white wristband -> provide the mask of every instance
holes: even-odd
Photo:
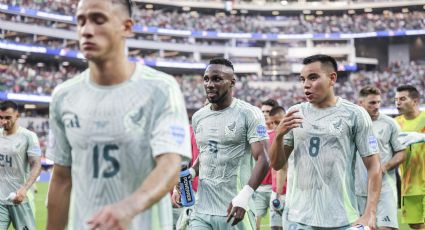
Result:
[[[239,192],[237,196],[233,198],[232,203],[233,206],[236,207],[240,207],[244,209],[245,210],[247,210],[249,201],[251,198],[254,192],[254,191],[249,185],[245,185],[241,191]]]
[[[192,178],[190,179],[194,179],[196,176],[196,172],[194,168],[189,168],[189,172]]]

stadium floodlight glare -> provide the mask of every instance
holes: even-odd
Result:
[[[25,104],[24,107],[26,109],[36,109],[36,105],[34,104]]]
[[[272,15],[276,16],[279,15],[279,11],[272,11]]]
[[[288,3],[288,1],[284,0],[283,0],[279,3],[281,3],[281,5],[287,5]]]
[[[356,13],[355,10],[351,9],[349,11],[348,9],[348,14],[355,14]]]
[[[153,7],[153,5],[151,4],[146,4],[145,7],[147,9],[152,9]]]
[[[237,14],[237,10],[232,10],[231,13],[232,14],[234,15]]]
[[[303,14],[311,14],[311,10],[303,10]]]
[[[323,15],[323,11],[319,11],[321,10],[317,11],[316,10],[316,15]]]
[[[408,13],[409,11],[409,9],[407,8],[403,8],[402,11],[404,13]]]
[[[188,6],[185,6],[181,8],[183,9],[181,10],[185,11],[189,11],[192,9]]]
[[[373,11],[373,9],[371,8],[366,8],[365,7],[364,12],[369,13]]]
[[[245,9],[241,9],[240,12],[242,14],[247,14],[248,12],[249,11]]]

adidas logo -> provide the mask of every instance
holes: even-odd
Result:
[[[386,222],[390,222],[391,221],[389,217],[387,215],[385,218],[384,217],[382,221]]]

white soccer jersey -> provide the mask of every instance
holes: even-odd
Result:
[[[21,127],[19,127],[16,133],[8,136],[0,136],[0,204],[7,205],[11,205],[14,203],[7,198],[11,192],[15,192],[23,186],[29,177],[30,169],[28,157],[41,157],[41,151],[37,135],[33,132]],[[26,198],[23,202],[27,202]]]
[[[354,185],[354,176],[355,154],[358,149],[362,157],[377,153],[378,149],[372,130],[370,117],[364,109],[338,97],[337,103],[333,106],[322,109],[315,108],[312,104],[308,102],[293,106],[290,110],[298,108],[304,119],[301,127],[291,130],[284,138],[285,145],[293,146],[293,172],[291,172],[290,198],[288,205],[289,212],[288,217],[290,221],[312,226],[333,228],[353,223],[358,217]]]
[[[88,70],[61,85],[55,89],[50,109],[51,127],[55,137],[54,150],[47,156],[57,164],[71,167],[72,175],[72,195],[70,211],[70,223],[74,229],[87,229],[86,221],[103,206],[117,202],[127,197],[140,187],[155,166],[155,157],[168,152],[178,153],[190,160],[191,155],[188,119],[183,97],[178,85],[173,77],[148,67],[137,64],[135,71],[129,80],[117,85],[109,86],[102,86],[94,84],[90,79]],[[129,229],[168,229],[172,228],[171,211],[171,205],[168,195],[164,198],[169,203],[160,203],[136,216],[130,224]]]
[[[258,108],[238,99],[234,98],[231,104],[228,108],[217,111],[211,110],[209,104],[195,113],[192,119],[192,124],[195,134],[197,145],[199,149],[199,159],[200,163],[199,174],[198,194],[199,198],[195,205],[195,212],[211,215],[226,216],[228,206],[232,200],[249,180],[255,163],[252,156],[250,143],[256,142],[264,140],[268,140],[264,116]]]
[[[381,113],[377,119],[378,120],[373,121],[373,131],[377,138],[378,142],[381,164],[388,162],[393,157],[394,153],[398,152],[405,149],[401,144],[398,139],[400,128],[396,122],[390,117]],[[367,182],[368,178],[367,174],[367,170],[361,158],[357,158],[356,163],[355,177],[355,181],[356,195],[363,196],[367,196]],[[394,169],[387,172],[384,176],[382,180],[382,184],[381,193],[388,192],[396,192],[396,182],[395,169]]]

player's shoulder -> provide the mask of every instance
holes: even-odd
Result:
[[[55,87],[54,91],[53,89],[52,97],[57,97],[61,95],[65,94],[76,89],[80,89],[81,84],[83,84],[84,80],[88,75],[88,69],[87,69],[79,74],[78,74],[74,77],[69,79]]]
[[[381,120],[383,122],[387,123],[392,126],[397,126],[397,122],[391,117],[385,114],[380,114],[379,116],[379,120]]]
[[[236,98],[234,98],[235,102],[235,103],[234,107],[239,110],[237,111],[243,114],[258,116],[260,114],[262,114],[261,109],[243,100]]]
[[[153,86],[154,87],[179,87],[177,82],[174,77],[170,75],[160,71],[154,69],[145,65],[137,63],[136,66],[136,80],[142,84],[149,84]]]
[[[23,127],[19,127],[17,131],[17,133],[18,133],[26,137],[27,138],[37,138],[37,134],[34,132],[28,129]]]
[[[212,105],[208,104],[204,106],[195,112],[192,116],[192,120],[196,120],[202,117],[211,112],[210,106]]]

